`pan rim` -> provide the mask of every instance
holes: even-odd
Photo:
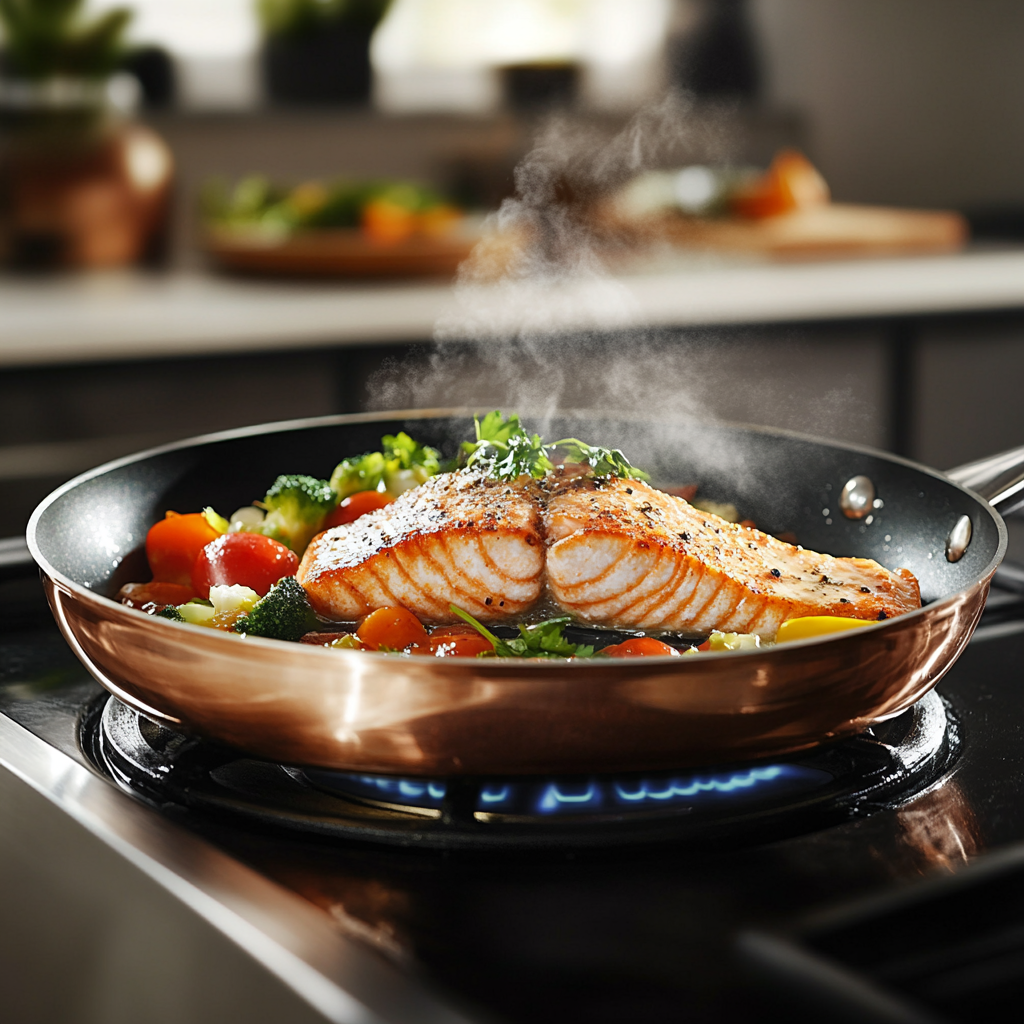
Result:
[[[204,434],[160,445],[115,459],[77,475],[48,494],[33,510],[26,528],[26,542],[33,559],[50,580],[81,599],[98,602],[177,630],[183,625],[202,632],[204,636],[214,631],[204,627],[158,619],[140,610],[127,607],[67,577],[50,563],[37,544],[36,532],[43,515],[58,499],[86,482],[113,471],[156,456],[264,434],[401,419],[447,419],[480,415],[490,410],[486,407],[452,407],[348,413],[276,421]],[[993,558],[968,586],[894,618],[874,622],[854,632],[858,635],[888,628],[895,622],[905,622],[952,603],[989,582],[1005,555],[1009,537],[1001,515],[984,499],[937,470],[907,458],[864,445],[828,440],[788,429],[717,420],[712,422],[717,427],[807,442],[880,459],[916,471],[957,489],[982,508],[989,516],[997,530],[998,542]],[[544,668],[582,670],[592,666],[591,660],[521,659],[486,659],[488,670],[533,671]],[[700,654],[761,657],[777,649],[796,650],[849,639],[848,631],[770,646]],[[572,409],[558,411],[557,416],[615,419],[626,422],[651,423],[649,417],[623,412],[611,416],[596,410]],[[395,656],[378,652],[358,651],[328,651],[312,644],[295,644],[291,646],[331,657],[349,654],[385,663]],[[642,659],[645,665],[683,667],[678,656],[656,656]],[[276,651],[283,641],[244,636],[246,643],[271,644]],[[676,424],[701,423],[696,417],[665,418],[661,421]],[[607,663],[618,662],[626,669],[633,659],[607,659]],[[220,640],[243,639],[242,635],[224,633]],[[519,413],[525,418],[544,414],[528,410]],[[703,657],[696,664],[706,663]]]

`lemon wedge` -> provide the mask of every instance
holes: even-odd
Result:
[[[784,622],[779,628],[776,643],[814,638],[870,625],[875,621],[835,616],[806,616],[791,619]]]

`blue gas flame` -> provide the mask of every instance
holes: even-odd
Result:
[[[696,777],[684,780],[677,779],[652,781],[643,780],[633,783],[614,783],[614,791],[618,800],[627,803],[651,801],[669,801],[682,797],[693,797],[703,793],[720,793],[724,794],[751,789],[762,783],[778,779],[792,774],[796,766],[788,765],[770,765],[722,776]]]

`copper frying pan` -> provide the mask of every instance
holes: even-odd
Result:
[[[108,598],[126,580],[148,578],[141,549],[147,527],[168,509],[234,508],[259,496],[278,472],[309,472],[324,477],[341,457],[377,447],[381,434],[401,429],[449,450],[472,429],[468,415],[451,412],[336,417],[246,429],[176,444],[111,463],[71,481],[48,497],[34,513],[26,535],[60,628],[81,660],[106,689],[148,716],[284,763],[403,775],[513,774],[665,769],[773,756],[853,733],[904,710],[935,685],[963,650],[982,612],[993,573],[1006,551],[1006,529],[991,505],[942,474],[876,451],[756,428],[585,417],[546,424],[548,436],[574,435],[621,447],[660,482],[700,482],[702,495],[733,501],[765,531],[794,533],[803,545],[838,555],[865,555],[892,567],[907,566],[919,577],[926,605],[918,612],[830,638],[756,650],[687,658],[553,663],[505,660],[407,658],[246,638],[152,618]],[[1016,495],[1020,453],[965,468],[976,489],[999,476],[1002,495]],[[838,502],[844,483],[855,475],[870,478],[878,499],[861,518],[847,518]],[[970,543],[957,561],[947,560],[947,539],[963,516],[971,521]]]

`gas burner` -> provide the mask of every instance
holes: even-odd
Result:
[[[453,849],[563,849],[677,842],[695,845],[717,840],[758,841],[808,831],[900,804],[929,787],[947,772],[960,751],[957,721],[948,703],[932,692],[906,712],[855,737],[784,758],[695,770],[567,777],[469,778],[405,778],[286,766],[248,758],[228,748],[157,725],[111,696],[96,701],[82,720],[82,745],[99,767],[127,791],[162,806],[174,805],[200,814],[229,812],[254,822],[333,837],[411,846]]]

